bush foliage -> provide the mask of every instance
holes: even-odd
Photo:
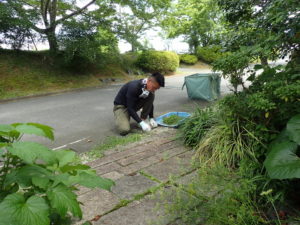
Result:
[[[152,51],[145,51],[140,55],[139,56],[136,63],[137,66],[148,72],[156,72],[167,73],[176,71],[179,65],[179,57],[176,53],[168,51],[154,51],[150,50]]]
[[[210,45],[212,46],[198,47],[196,53],[199,60],[203,60],[204,62],[211,63],[215,61],[223,56],[224,56],[229,53],[225,53],[221,52],[221,46],[217,45]]]
[[[180,56],[180,63],[182,63],[190,65],[195,65],[193,64],[197,63],[198,59],[197,56],[189,54],[183,54],[181,55]]]

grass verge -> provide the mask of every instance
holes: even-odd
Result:
[[[107,84],[108,82],[112,82],[111,77],[116,81],[121,81],[130,79],[120,66],[116,64],[107,65],[88,71],[84,71],[78,72],[60,65],[59,60],[51,61],[47,56],[47,52],[29,52],[21,51],[17,52],[10,50],[0,50],[0,99],[8,99],[18,97],[58,92],[81,88],[102,86]]]

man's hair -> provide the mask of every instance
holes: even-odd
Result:
[[[160,86],[160,87],[164,87],[165,85],[165,80],[164,76],[160,73],[158,72],[156,72],[152,74],[151,77],[154,77],[156,81],[157,81]]]

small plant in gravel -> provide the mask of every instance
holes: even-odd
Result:
[[[0,225],[39,225],[64,224],[67,219],[71,214],[76,217],[82,218],[82,212],[75,192],[77,185],[81,185],[90,188],[94,188],[98,187],[104,189],[109,190],[114,183],[111,180],[99,177],[89,166],[76,163],[76,153],[69,150],[54,151],[36,142],[22,141],[21,139],[24,134],[32,134],[45,137],[53,141],[54,139],[52,128],[45,125],[34,123],[18,123],[9,125],[0,125],[0,159],[3,165],[0,169]]]

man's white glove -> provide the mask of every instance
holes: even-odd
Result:
[[[150,125],[145,122],[146,121],[142,121],[138,124],[141,126],[142,130],[147,132],[150,131],[151,131],[151,129]]]
[[[158,125],[156,121],[152,118],[150,118],[149,122],[152,128],[156,128]]]

